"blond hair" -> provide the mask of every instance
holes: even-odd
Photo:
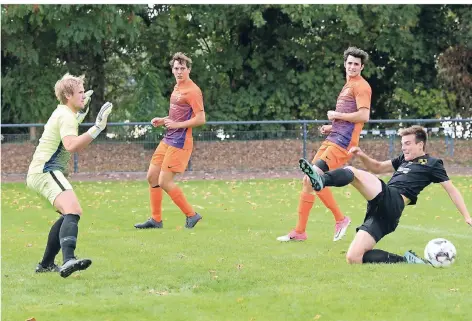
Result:
[[[183,53],[182,52],[178,52],[174,54],[172,58],[169,62],[171,68],[174,66],[174,62],[177,61],[181,64],[184,65],[184,64],[190,69],[192,64],[192,60]]]
[[[66,95],[71,96],[74,94],[74,90],[79,86],[84,84],[84,80],[85,76],[84,75],[78,76],[74,76],[68,73],[66,73],[61,79],[56,82],[55,87],[55,94],[57,98],[61,104],[66,104],[68,100]]]
[[[424,151],[427,140],[427,133],[424,127],[423,127],[419,125],[415,125],[410,127],[401,129],[399,130],[399,134],[401,137],[409,135],[415,135],[415,141],[416,143],[423,142],[423,149]]]

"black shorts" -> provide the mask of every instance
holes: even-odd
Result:
[[[367,232],[378,242],[386,235],[394,231],[398,225],[402,212],[405,206],[404,200],[399,192],[396,188],[388,187],[381,179],[382,190],[375,198],[370,201],[368,201],[366,215],[363,224],[356,229],[356,231],[363,230]]]

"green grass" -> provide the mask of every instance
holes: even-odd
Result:
[[[438,185],[428,187],[420,196],[419,204],[407,208],[395,233],[380,241],[379,248],[401,254],[410,249],[422,254],[424,246],[432,238],[445,237],[454,243],[458,251],[457,262],[449,270],[417,265],[347,265],[344,256],[357,227],[362,223],[366,204],[352,186],[333,190],[341,207],[354,221],[344,240],[333,243],[333,216],[317,201],[311,215],[307,231],[310,239],[300,243],[278,243],[275,238],[287,232],[296,224],[298,199],[301,186],[300,180],[256,180],[251,181],[195,181],[179,183],[190,201],[204,218],[193,231],[184,229],[185,219],[168,197],[164,196],[164,230],[135,230],[132,224],[146,220],[149,215],[147,186],[145,182],[73,182],[84,211],[79,227],[78,257],[90,257],[94,261],[90,268],[65,279],[56,274],[35,275],[33,271],[43,252],[48,231],[57,216],[49,205],[21,184],[2,184],[2,320],[15,321],[35,317],[37,321],[74,320],[100,321],[123,320],[360,320],[471,320],[472,302],[470,273],[472,230],[466,225],[443,189]],[[471,209],[472,177],[457,177],[453,180]]]

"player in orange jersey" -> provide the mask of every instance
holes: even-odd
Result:
[[[316,154],[312,162],[315,168],[320,174],[341,167],[347,163],[352,156],[348,151],[353,147],[358,146],[360,133],[365,122],[369,121],[372,88],[361,75],[364,65],[368,58],[368,54],[362,50],[355,47],[349,47],[344,53],[344,65],[346,73],[346,82],[338,97],[335,111],[328,111],[327,115],[332,125],[323,125],[320,129],[321,133],[328,135]],[[313,206],[315,198],[309,179],[305,176],[303,182],[303,188],[300,196],[298,210],[299,217],[297,226],[289,234],[276,238],[280,241],[302,241],[308,239],[305,231],[310,211]],[[333,241],[338,241],[344,236],[351,221],[349,217],[343,215],[336,202],[329,188],[325,188],[316,193],[326,207],[330,209],[336,221]]]
[[[169,115],[165,117],[156,117],[151,120],[152,125],[156,127],[164,125],[167,130],[164,138],[159,144],[153,155],[147,174],[147,178],[149,185],[151,210],[152,216],[146,222],[135,224],[135,227],[140,229],[151,228],[162,228],[162,189],[166,192],[186,216],[186,228],[193,228],[202,217],[196,213],[186,199],[182,191],[174,182],[175,174],[184,172],[189,162],[193,147],[192,128],[205,124],[206,120],[204,109],[202,93],[199,87],[189,77],[191,69],[192,60],[183,53],[179,52],[174,54],[170,62],[173,75],[177,81],[170,99],[170,106]]]

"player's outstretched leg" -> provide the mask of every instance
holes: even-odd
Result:
[[[417,254],[410,250],[404,254],[404,257],[407,263],[410,264],[425,264],[428,262],[421,258],[417,255]]]
[[[308,176],[311,182],[312,186],[315,191],[319,191],[323,189],[324,187],[324,181],[323,176],[320,175],[313,167],[310,162],[303,158],[299,160],[299,164],[300,168],[303,172],[305,174]]]

